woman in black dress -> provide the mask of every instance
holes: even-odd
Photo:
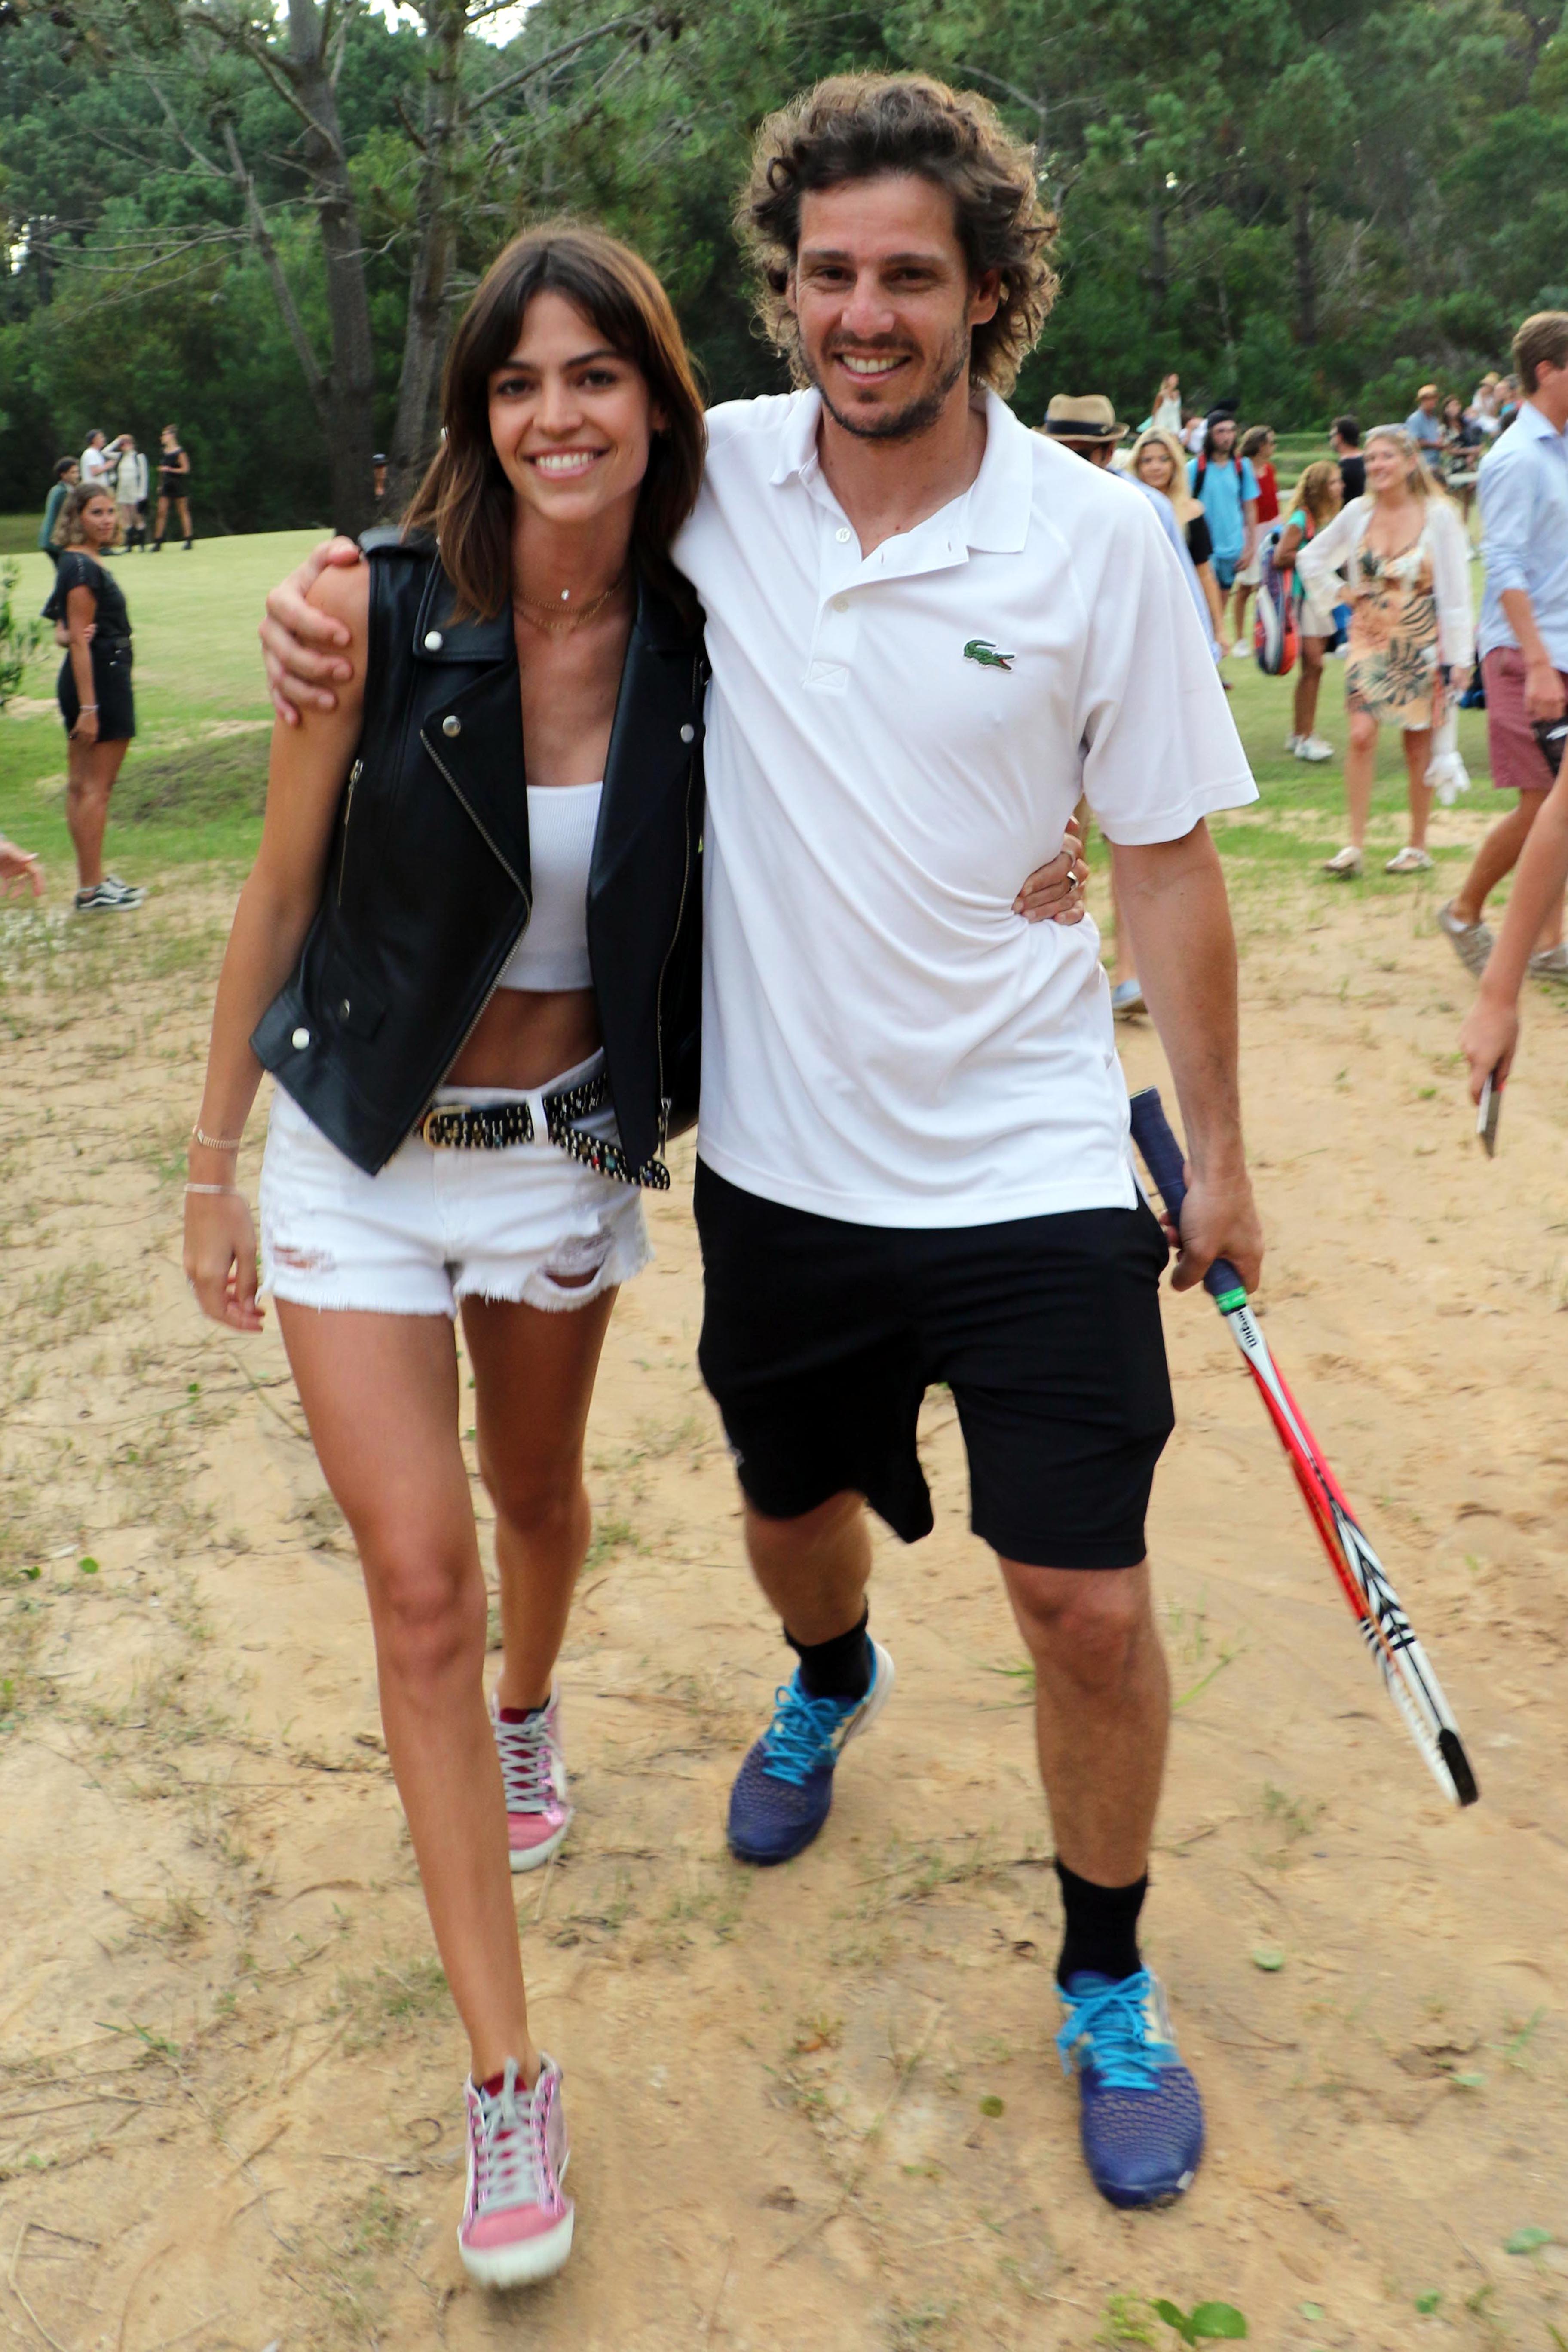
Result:
[[[162,551],[171,501],[176,506],[186,551],[193,546],[193,531],[189,499],[190,457],[178,441],[177,427],[170,424],[162,428],[158,478],[158,496],[153,551]]]
[[[132,682],[132,636],[126,603],[118,581],[97,559],[118,534],[118,509],[108,490],[85,485],[73,491],[64,511],[65,547],[45,616],[54,620],[67,647],[56,690],[68,737],[68,778],[67,813],[79,872],[74,904],[81,911],[117,910],[140,905],[145,893],[103,870],[103,846],[110,794],[135,725]]]

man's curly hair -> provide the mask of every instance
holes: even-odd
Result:
[[[1006,396],[1052,306],[1058,284],[1047,255],[1057,223],[1038,199],[1033,149],[1012,135],[988,100],[921,74],[846,74],[825,79],[764,121],[756,137],[749,179],[736,206],[736,226],[758,273],[757,311],[767,336],[788,359],[796,382],[805,381],[786,287],[797,255],[804,194],[892,173],[916,174],[949,190],[972,279],[995,269],[1002,282],[996,316],[973,330],[971,379]]]

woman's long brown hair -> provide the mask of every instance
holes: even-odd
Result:
[[[670,562],[669,546],[696,501],[706,446],[702,403],[673,308],[657,275],[633,250],[592,224],[559,219],[523,232],[507,247],[487,272],[455,332],[445,367],[442,390],[443,441],[407,510],[404,530],[433,532],[460,608],[491,618],[510,599],[513,491],[493,446],[489,422],[489,378],[510,356],[527,304],[539,293],[553,291],[578,308],[611,345],[638,368],[665,422],[654,437],[634,520],[632,553],[640,574],[691,607],[695,599]]]

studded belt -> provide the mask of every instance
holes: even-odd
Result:
[[[650,1190],[666,1191],[671,1183],[668,1170],[656,1156],[637,1170],[617,1142],[588,1132],[574,1123],[605,1107],[610,1100],[606,1074],[602,1070],[582,1084],[542,1096],[548,1141],[595,1172]],[[503,1150],[536,1141],[536,1125],[530,1104],[523,1100],[486,1106],[450,1103],[431,1107],[419,1121],[414,1132],[431,1148],[441,1150]]]

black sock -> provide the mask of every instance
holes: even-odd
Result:
[[[817,1644],[801,1643],[785,1628],[785,1639],[799,1659],[801,1685],[808,1696],[815,1698],[856,1699],[865,1696],[872,1679],[872,1656],[868,1634],[868,1607],[857,1625],[842,1634]]]
[[[1079,1971],[1093,1971],[1116,1982],[1138,1973],[1142,1967],[1137,1937],[1137,1921],[1149,1885],[1147,1874],[1126,1887],[1104,1887],[1079,1877],[1057,1860],[1054,1866],[1060,1885],[1065,1915],[1065,1938],[1057,1971],[1058,1982],[1064,1986]]]

